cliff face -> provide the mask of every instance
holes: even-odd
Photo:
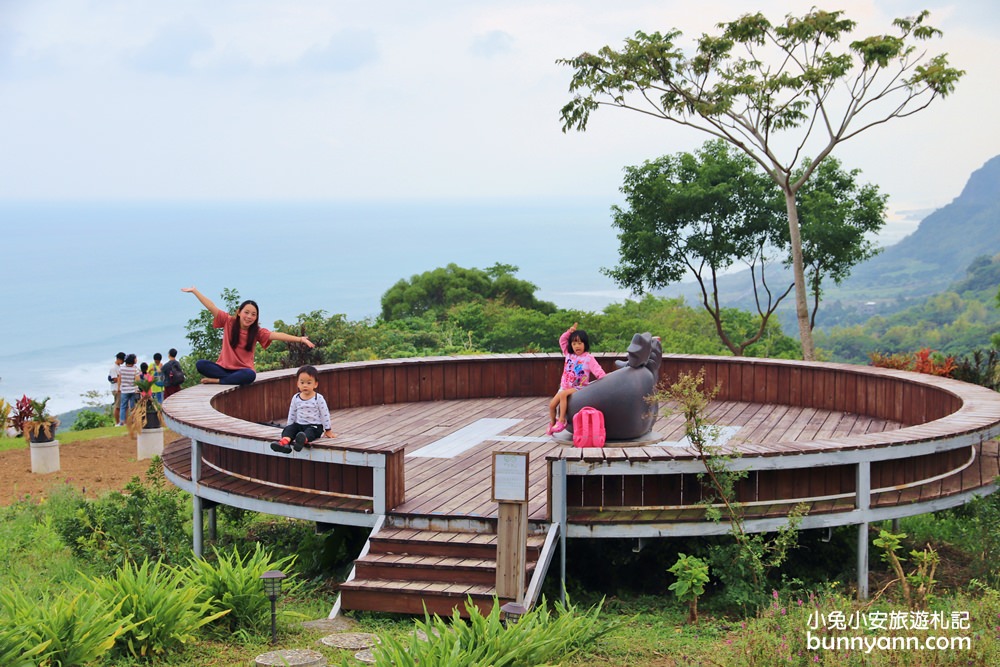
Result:
[[[977,256],[1000,254],[1000,156],[996,156],[971,175],[960,196],[944,207],[927,216],[913,233],[855,269],[843,287],[853,292],[864,292],[876,299],[879,288],[892,288],[909,296],[935,293],[947,288],[948,284],[963,277],[968,266]]]

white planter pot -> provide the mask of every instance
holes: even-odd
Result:
[[[60,471],[60,462],[59,443],[57,439],[52,441],[41,443],[29,443],[31,462],[31,473],[44,474]]]

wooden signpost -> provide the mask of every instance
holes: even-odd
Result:
[[[526,585],[526,552],[528,509],[528,466],[529,456],[527,452],[494,452],[492,464],[492,500],[499,503],[497,537],[497,569],[496,592],[498,598],[522,602]]]

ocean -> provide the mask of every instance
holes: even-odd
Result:
[[[85,391],[107,389],[106,376],[116,351],[135,352],[141,361],[175,346],[183,356],[188,350],[185,324],[199,313],[200,303],[179,288],[193,285],[220,304],[222,288],[233,288],[259,303],[262,325],[271,326],[276,319],[290,324],[299,314],[319,310],[356,320],[379,315],[381,295],[399,280],[451,263],[484,269],[498,262],[519,267],[517,276],[538,286],[537,296],[563,307],[596,312],[629,296],[600,271],[616,264],[618,244],[611,222],[610,200],[357,202],[0,202],[0,236],[3,248],[0,275],[6,314],[0,322],[0,396],[12,402],[24,393],[33,398],[50,397],[49,409],[56,414],[83,406]]]

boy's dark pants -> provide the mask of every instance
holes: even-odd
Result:
[[[283,438],[286,437],[292,441],[299,432],[305,433],[306,440],[311,443],[323,435],[324,430],[322,424],[304,424],[292,423],[283,428],[281,434]]]

